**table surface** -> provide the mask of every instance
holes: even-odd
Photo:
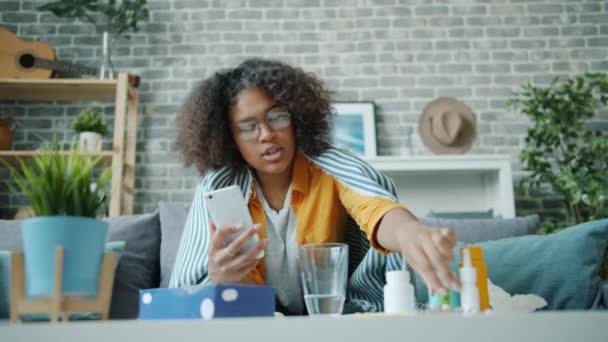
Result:
[[[454,314],[424,314],[408,317],[400,316],[354,315],[335,318],[310,318],[306,317],[284,318],[219,319],[208,321],[197,320],[129,321],[100,321],[57,323],[23,323],[12,325],[0,322],[0,341],[61,341],[65,342],[128,341],[164,342],[193,340],[218,341],[283,341],[296,342],[345,341],[349,342],[364,341],[469,341],[498,342],[549,341],[554,342],[565,341],[608,342],[608,312],[578,312],[572,311],[525,314],[494,314],[483,316],[462,316]]]

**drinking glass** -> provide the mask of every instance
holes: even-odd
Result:
[[[342,313],[346,292],[348,264],[348,245],[341,243],[317,243],[315,244],[306,244],[300,247],[299,252],[299,261],[305,302],[309,315],[314,316],[322,315],[337,316]]]

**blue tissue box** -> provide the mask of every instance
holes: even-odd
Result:
[[[209,319],[223,317],[247,317],[274,316],[275,308],[275,293],[274,288],[266,286],[234,285],[213,285],[203,286],[202,285],[184,288],[164,288],[140,290],[139,318],[144,320],[153,319]]]

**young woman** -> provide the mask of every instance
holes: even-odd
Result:
[[[176,147],[188,165],[195,165],[203,178],[197,188],[182,237],[170,286],[237,283],[266,284],[275,288],[279,302],[292,314],[300,314],[304,312],[297,258],[297,245],[316,242],[344,242],[347,237],[349,224],[356,226],[366,235],[372,247],[349,283],[349,292],[362,310],[381,310],[381,278],[366,283],[365,278],[383,276],[387,253],[400,252],[411,267],[416,270],[433,291],[445,292],[448,287],[458,289],[458,284],[448,267],[456,240],[451,230],[433,228],[423,225],[406,209],[397,202],[392,183],[360,159],[347,152],[330,147],[330,129],[332,122],[330,103],[331,94],[317,77],[300,69],[277,61],[250,58],[235,68],[217,72],[196,86],[180,112]],[[232,184],[240,185],[255,224],[229,245],[224,243],[225,237],[238,231],[244,227],[217,227],[210,221],[202,194]],[[236,255],[246,241],[255,233],[261,238],[256,248],[243,255]],[[265,249],[265,257],[259,261],[256,256]]]

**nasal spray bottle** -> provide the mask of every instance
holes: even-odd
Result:
[[[414,288],[411,283],[410,274],[404,259],[403,264],[403,269],[396,271],[390,271],[386,273],[387,283],[384,288],[384,310],[385,314],[393,314],[414,313],[416,309]]]
[[[480,312],[479,291],[476,285],[477,277],[476,269],[472,265],[470,252],[468,248],[464,248],[463,251],[462,267],[460,269],[460,273],[461,289],[460,294],[461,306],[464,314],[474,314]]]
[[[480,311],[483,312],[491,308],[488,287],[488,278],[487,267],[485,262],[483,258],[483,249],[479,246],[470,246],[461,248],[461,262],[460,266],[462,267],[463,254],[462,254],[465,249],[468,250],[471,258],[471,264],[476,270],[476,276],[477,280],[476,283],[479,294]]]

